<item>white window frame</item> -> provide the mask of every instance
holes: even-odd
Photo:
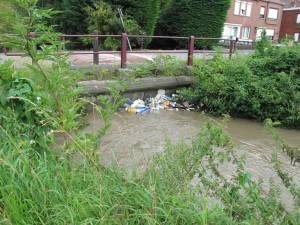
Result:
[[[299,24],[300,24],[300,14],[297,14],[297,16],[296,23]]]
[[[250,27],[242,27],[242,29],[241,38],[245,40],[249,40],[250,39],[251,29]],[[245,36],[245,32],[247,29],[247,36]]]
[[[265,18],[266,11],[266,7],[265,6],[261,6],[260,8],[260,12],[259,17],[263,19],[264,18]]]
[[[269,37],[274,37],[271,39],[274,39],[275,34],[275,30],[273,29],[266,29],[266,35]]]
[[[279,13],[279,9],[273,8],[269,8],[268,13],[268,19],[275,20],[279,19],[278,18]],[[276,14],[276,18],[275,16]]]
[[[239,14],[243,16],[246,16],[247,10],[247,3],[248,2],[242,1],[240,5],[240,10]]]
[[[237,0],[235,1],[234,10],[234,15],[245,16],[249,17],[251,16],[252,6],[253,3],[247,1],[243,1]]]
[[[299,37],[300,34],[298,33],[294,33],[294,40],[295,42],[299,42],[299,39],[300,35]]]
[[[222,34],[223,38],[227,39],[234,38],[238,38],[240,37],[241,29],[241,25],[239,24],[234,24],[226,23],[224,24],[223,35]],[[237,28],[237,35],[235,36],[233,36],[232,32],[233,28]],[[228,32],[229,31],[231,32]]]
[[[261,35],[263,30],[266,30],[266,36],[270,38],[272,41],[274,38],[275,34],[275,30],[273,29],[269,29],[261,27],[262,28],[258,28],[256,32],[256,39],[259,40],[261,39]]]

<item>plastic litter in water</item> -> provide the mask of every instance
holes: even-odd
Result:
[[[177,104],[176,99],[177,95],[173,94],[172,96],[168,96],[166,95],[166,91],[162,89],[159,89],[157,95],[153,98],[154,97],[149,98],[145,101],[138,99],[134,101],[130,100],[127,101],[124,105],[125,110],[130,113],[141,114],[143,114],[149,112],[158,112],[161,110],[179,111],[179,109],[184,109],[189,111],[194,110],[188,102],[184,102],[181,104]]]

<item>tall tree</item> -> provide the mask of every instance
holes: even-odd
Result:
[[[85,8],[89,6],[94,6],[94,0],[39,0],[38,2],[40,7],[45,7],[52,8],[61,12],[52,19],[52,23],[57,26],[57,29],[61,32],[69,34],[73,33],[76,34],[83,34],[88,32],[88,16]]]
[[[63,0],[61,7],[61,9],[63,13],[61,17],[62,30],[65,33],[76,33],[83,34],[88,32],[87,27],[88,29],[88,23],[87,19],[88,15],[85,9],[86,7],[94,5],[93,4],[93,0]]]

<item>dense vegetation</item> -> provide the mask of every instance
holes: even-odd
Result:
[[[259,183],[252,181],[250,175],[244,170],[244,161],[236,157],[231,140],[218,125],[208,123],[191,145],[182,144],[176,145],[168,144],[164,153],[154,158],[145,173],[130,177],[121,173],[119,168],[105,168],[99,162],[99,155],[97,149],[103,136],[110,125],[110,119],[113,113],[122,102],[122,98],[112,86],[113,103],[104,97],[99,98],[99,106],[80,98],[81,90],[75,85],[79,75],[69,70],[66,55],[56,54],[61,47],[58,37],[51,27],[45,26],[43,21],[51,16],[51,11],[38,9],[32,0],[16,0],[17,8],[22,10],[22,17],[16,10],[16,21],[14,28],[20,36],[0,38],[1,44],[24,51],[32,60],[32,64],[21,70],[17,70],[10,61],[0,65],[0,224],[145,224],[223,224],[237,225],[242,224],[273,224],[294,225],[299,224],[299,188],[293,185],[292,178],[288,177],[287,188],[293,187],[292,192],[296,202],[295,211],[287,212],[279,200],[279,191],[273,185],[267,194]],[[94,134],[78,133],[85,104],[92,104],[104,121],[104,127]],[[226,179],[218,169],[219,165],[231,162],[236,169],[230,180]],[[28,38],[27,31],[38,32],[42,35],[35,39]],[[46,59],[52,62],[50,69],[42,67],[41,62]],[[58,134],[65,138],[62,144],[55,143],[55,138]],[[192,178],[198,178],[199,182],[191,184]],[[34,48],[38,44],[41,50]]]
[[[199,106],[203,110],[217,115],[228,114],[234,116],[254,119],[262,121],[268,118],[281,122],[285,126],[300,128],[300,45],[289,46],[287,45],[281,47],[271,46],[265,38],[257,44],[259,45],[255,54],[247,57],[237,57],[231,60],[218,56],[208,62],[198,61],[193,69],[193,73],[198,79],[197,85],[193,89],[183,90],[182,95],[189,99]]]
[[[168,4],[162,14],[159,25],[158,30],[159,33],[164,35],[166,34],[176,36],[190,36],[192,35],[200,37],[208,37],[217,38],[221,37],[223,28],[227,13],[231,3],[231,0],[219,0],[215,1],[199,0],[190,1],[184,0],[176,0]],[[210,46],[214,43],[209,42],[195,43],[199,46]],[[179,42],[174,42],[175,46],[177,46]],[[183,46],[187,43],[182,43]]]
[[[13,15],[10,13],[9,13],[11,10],[11,5],[5,0],[0,0],[0,9],[1,7],[0,16],[1,20],[0,25],[0,33],[9,33],[13,32],[12,27],[11,29],[10,22],[14,21],[13,20]]]
[[[85,34],[93,32],[97,32],[101,34],[120,34],[124,31],[130,34],[159,35],[169,35],[186,36],[193,35],[205,37],[219,37],[221,36],[226,14],[230,4],[230,0],[204,1],[176,0],[125,0],[56,0],[52,1],[48,0],[36,0],[40,8],[51,8],[57,11],[53,18],[48,22],[55,26],[56,31],[68,34]],[[161,47],[165,48],[182,47],[187,44],[182,42],[160,40],[152,43],[152,47]],[[104,45],[109,49],[114,49],[120,46],[115,40],[108,39]],[[8,21],[1,21],[2,26],[6,25],[2,28],[2,32],[6,33],[11,31]],[[0,6],[5,4],[4,10],[16,0],[8,2],[4,0],[0,0]],[[198,42],[197,45],[203,47],[207,46],[212,47],[213,41],[202,43]],[[124,15],[124,28],[121,22],[118,9],[121,9]],[[134,45],[141,45],[140,40],[132,40]],[[152,39],[143,39],[145,45],[150,43]],[[79,42],[75,38],[73,42]],[[82,43],[79,47],[83,47]]]
[[[82,34],[91,32],[88,25],[91,23],[91,20],[95,20],[95,13],[99,14],[99,9],[101,8],[101,14],[105,14],[110,18],[115,21],[111,24],[107,22],[107,17],[98,16],[97,23],[101,24],[105,23],[106,28],[98,27],[100,29],[94,29],[93,32],[97,31],[102,34],[119,34],[124,31],[124,30],[120,23],[120,19],[118,12],[119,8],[123,10],[125,17],[133,20],[141,28],[135,31],[135,34],[143,33],[153,35],[156,24],[159,17],[160,7],[160,0],[154,0],[138,1],[134,0],[121,1],[109,0],[86,0],[76,1],[72,0],[54,1],[44,1],[40,0],[38,4],[42,7],[54,8],[62,12],[53,18],[53,24],[58,25],[58,30],[65,33]],[[125,31],[131,33],[132,28],[130,24],[125,24]],[[116,23],[119,23],[119,24],[116,30]]]

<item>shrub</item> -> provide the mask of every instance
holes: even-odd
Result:
[[[294,71],[299,71],[298,59],[299,53],[292,48],[288,47],[277,48],[273,47],[266,51],[264,55],[256,55],[244,58],[236,58],[229,60],[218,57],[206,63],[199,63],[194,67],[193,74],[197,77],[198,81],[195,89],[181,91],[182,96],[194,102],[206,111],[216,115],[229,114],[233,116],[254,119],[262,121],[268,118],[281,122],[283,125],[300,128],[300,80]]]
[[[278,47],[272,47],[265,49],[264,54],[256,53],[249,61],[249,65],[251,69],[256,74],[270,74],[284,72],[289,74],[293,74],[299,77],[300,71],[300,45],[289,46],[285,45]]]

